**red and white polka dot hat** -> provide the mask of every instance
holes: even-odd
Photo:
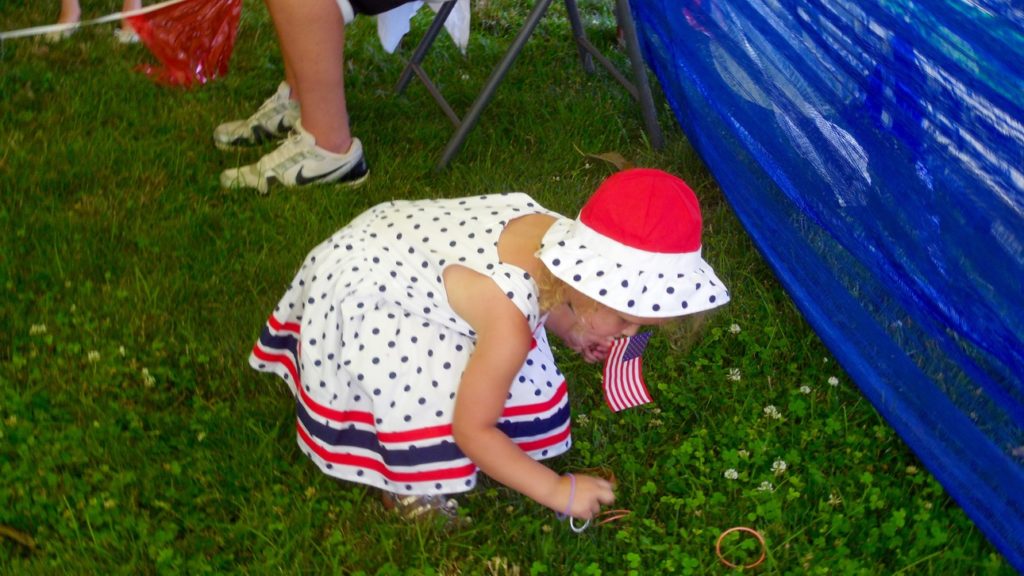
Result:
[[[631,169],[614,174],[603,182],[583,208],[576,220],[560,219],[545,233],[538,255],[554,275],[585,295],[617,311],[640,317],[665,318],[695,313],[721,306],[730,300],[728,290],[701,256],[702,218],[697,198],[687,184],[677,177],[656,169]]]

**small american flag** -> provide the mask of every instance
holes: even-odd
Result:
[[[615,340],[605,363],[603,377],[603,388],[607,405],[614,412],[652,402],[642,376],[642,354],[650,338],[651,332],[643,332],[636,335]]]

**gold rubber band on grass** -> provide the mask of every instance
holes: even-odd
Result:
[[[721,562],[727,567],[748,569],[753,568],[759,565],[765,560],[767,548],[764,538],[757,530],[743,526],[737,526],[728,529],[721,533],[716,542],[715,547],[716,554]],[[744,532],[752,535],[759,541],[761,548],[761,553],[758,559],[752,563],[743,565],[735,564],[725,559],[722,553],[721,548],[722,542],[727,535],[734,532]]]

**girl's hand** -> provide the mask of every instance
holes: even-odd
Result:
[[[551,507],[557,512],[564,513],[568,510],[568,515],[580,519],[592,519],[600,510],[602,505],[609,505],[614,503],[615,497],[612,483],[602,478],[585,475],[575,475],[575,490],[573,490],[573,479],[566,475],[560,478],[557,490],[558,494],[555,501],[560,502],[560,506]]]
[[[607,338],[599,338],[589,333],[585,325],[570,306],[563,304],[551,311],[546,322],[545,327],[559,337],[567,347],[578,353],[590,364],[604,359],[607,355],[611,345],[611,340]]]
[[[593,363],[605,360],[608,355],[611,348],[611,340],[595,343],[590,345],[580,352],[586,362]]]
[[[580,330],[574,330],[567,335],[563,340],[570,348],[580,354],[586,362],[592,363],[604,360],[607,356],[611,347],[612,339],[608,338],[602,339],[592,337]]]

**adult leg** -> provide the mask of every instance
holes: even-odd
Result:
[[[291,135],[277,149],[265,155],[255,164],[226,170],[220,175],[221,186],[231,189],[252,188],[266,194],[272,186],[296,187],[323,184],[358,185],[366,179],[369,172],[360,141],[351,135],[344,91],[343,58],[345,20],[336,0],[265,0],[275,25],[285,63],[288,84],[282,83],[277,94],[283,96],[283,104],[297,107],[300,118]],[[289,92],[295,92],[299,106],[288,100]],[[272,100],[264,104],[267,110],[276,105]],[[352,17],[351,10],[345,16]]]
[[[316,139],[317,146],[331,152],[344,154],[349,151],[352,141],[344,89],[343,56],[345,35],[344,20],[336,0],[265,0],[277,31],[290,85],[300,104],[302,127]]]
[[[81,9],[78,0],[61,0],[61,11],[57,23],[60,24],[66,24],[78,22],[80,18]]]
[[[142,5],[142,0],[124,0],[122,12],[130,12],[141,9]],[[130,25],[126,20],[122,20],[121,24],[122,30],[134,34],[134,31]]]
[[[114,35],[118,42],[125,44],[131,44],[136,43],[140,40],[138,35],[127,19],[122,19],[120,28],[114,31]],[[122,12],[130,12],[138,10],[143,6],[141,0],[124,0],[122,7]]]
[[[81,11],[78,0],[61,0],[61,10],[56,24],[63,25],[74,25],[62,30],[50,32],[44,35],[44,40],[51,43],[58,42],[71,36],[77,29]]]

